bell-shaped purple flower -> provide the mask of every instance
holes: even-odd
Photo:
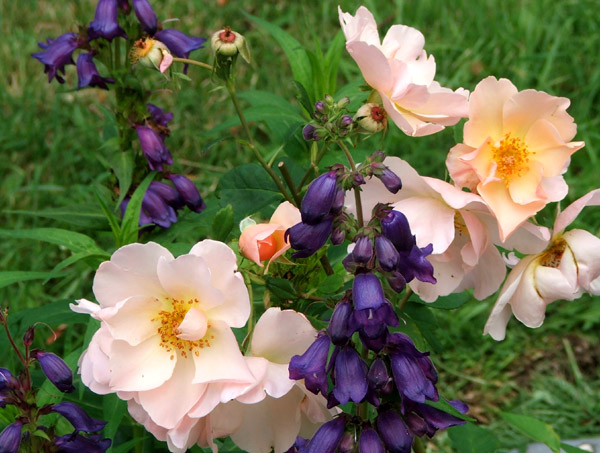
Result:
[[[99,0],[96,10],[94,19],[90,24],[88,30],[88,35],[90,39],[95,39],[101,37],[111,42],[115,37],[120,36],[127,39],[127,36],[125,32],[118,24],[118,7],[117,0]]]
[[[54,443],[61,453],[80,453],[84,452],[89,453],[105,453],[111,444],[111,439],[101,439],[100,435],[84,436],[76,433],[60,436],[55,438]]]
[[[425,258],[433,252],[433,245],[431,244],[423,248],[420,248],[415,244],[409,252],[401,252],[401,256],[399,260],[397,268],[402,274],[407,282],[410,282],[414,277],[421,281],[435,284],[437,281],[433,275],[434,270],[433,265]]]
[[[345,404],[350,400],[356,403],[362,402],[366,395],[368,388],[366,377],[368,369],[367,365],[360,357],[356,350],[351,347],[344,347],[338,354],[335,360],[335,386],[333,390],[334,395],[340,404]]]
[[[303,355],[296,355],[291,358],[289,366],[289,378],[295,380],[305,379],[305,385],[307,389],[316,394],[320,391],[323,395],[327,394],[328,387],[326,366],[329,352],[330,341],[327,335],[321,335],[311,345]]]
[[[331,234],[330,238],[331,242],[333,245],[337,245],[341,244],[344,240],[346,236],[346,228],[345,228],[341,225],[335,228],[334,228]]]
[[[426,399],[437,400],[438,396],[437,391],[433,382],[427,378],[417,359],[411,355],[405,354],[391,354],[390,357],[392,370],[395,382],[399,392],[405,397],[413,401],[424,403]]]
[[[149,190],[150,190],[162,198],[167,204],[175,209],[179,209],[183,208],[185,204],[181,196],[177,190],[173,187],[163,182],[159,181],[153,181],[150,183]]]
[[[173,163],[172,157],[168,149],[165,145],[162,137],[153,129],[147,126],[137,125],[135,127],[140,141],[141,147],[151,169],[154,170],[162,171],[164,163],[170,165]]]
[[[378,277],[371,273],[356,274],[353,284],[353,288],[352,292],[354,305],[354,310],[376,309],[385,303],[385,297],[381,283]]]
[[[372,427],[366,427],[362,429],[359,440],[359,453],[385,453],[385,447],[382,441],[377,433]]]
[[[332,205],[331,210],[330,212],[335,215],[339,214],[342,210],[344,206],[345,198],[345,191],[341,185],[339,185]]]
[[[391,287],[395,292],[400,293],[405,289],[406,285],[406,280],[401,272],[397,271],[394,271],[386,276],[386,278]]]
[[[0,452],[5,453],[18,453],[20,445],[22,434],[22,422],[14,422],[6,427],[0,434]]]
[[[152,224],[153,222],[152,218],[151,218],[145,213],[143,209],[140,211],[138,224],[141,228],[143,226]],[[121,217],[123,218],[125,214],[128,205],[130,201],[130,197],[126,197],[122,202],[120,206]]]
[[[67,393],[75,390],[72,384],[73,376],[72,371],[62,359],[53,353],[36,350],[31,353],[32,357],[38,360],[43,371],[46,376],[59,391]]]
[[[89,53],[81,53],[78,57],[77,61],[78,89],[86,87],[97,87],[108,90],[107,83],[114,83],[113,79],[102,77],[99,73],[93,60],[93,54]]]
[[[338,191],[337,177],[335,171],[329,171],[312,181],[301,203],[301,216],[303,222],[313,225],[322,221],[324,217],[330,213]]]
[[[190,53],[194,50],[203,48],[203,44],[206,40],[205,38],[197,37],[191,37],[175,29],[164,29],[155,34],[155,38],[164,43],[174,56],[181,58],[189,58]]]
[[[285,235],[285,240],[290,242],[292,248],[298,251],[291,256],[294,258],[303,258],[311,256],[319,250],[326,242],[332,231],[333,221],[331,217],[326,217],[319,223],[313,225],[301,222],[286,230]]]
[[[154,35],[156,31],[158,26],[158,22],[157,17],[149,2],[146,0],[132,0],[133,8],[136,16],[142,27],[142,29],[150,35]]]
[[[373,243],[371,239],[367,236],[360,236],[356,241],[355,246],[352,252],[353,261],[358,264],[366,265],[370,262],[373,257]]]
[[[346,422],[345,417],[341,416],[322,425],[310,441],[303,453],[334,453],[337,449],[341,441],[344,431]]]
[[[90,417],[81,407],[74,403],[66,401],[53,405],[51,409],[52,411],[60,414],[70,422],[77,431],[81,431],[87,433],[93,433],[102,430],[107,423],[107,422]]]
[[[387,326],[397,327],[399,324],[399,320],[391,304],[385,300],[378,308],[368,308],[361,310],[354,310],[349,323],[353,329],[359,330],[362,339],[379,340],[375,342],[380,344],[384,343],[385,334],[387,330]]]
[[[149,188],[144,195],[142,202],[142,210],[147,215],[151,222],[163,228],[169,228],[171,224],[176,222],[177,218],[175,210],[170,206],[167,203],[160,195]]]
[[[394,194],[398,192],[402,187],[402,183],[399,177],[391,170],[387,167],[385,167],[378,176],[378,177],[384,185],[390,192]]]
[[[396,412],[391,409],[379,414],[376,421],[377,430],[386,447],[390,453],[410,453],[413,440],[413,436],[409,431],[401,416]]]
[[[304,139],[307,141],[318,140],[315,133],[316,129],[314,125],[310,123],[307,123],[302,130],[302,134]]]
[[[206,206],[195,184],[188,178],[182,175],[174,174],[170,174],[168,177],[174,185],[186,206],[191,210],[197,213],[199,213],[206,209]]]
[[[380,358],[376,358],[372,363],[370,367],[367,375],[367,379],[369,386],[376,390],[382,388],[390,382],[391,378],[386,365],[384,361]]]
[[[344,299],[337,304],[333,312],[327,331],[333,344],[337,345],[341,345],[347,342],[354,332],[351,328],[349,323],[353,310],[350,300]]]
[[[375,240],[375,247],[377,259],[380,266],[384,271],[389,272],[393,270],[398,264],[400,259],[400,255],[396,248],[390,240],[384,236],[377,236]]]
[[[412,235],[408,221],[404,214],[395,210],[390,210],[385,217],[381,219],[381,227],[383,235],[391,241],[398,251],[410,251],[416,243],[413,235]]]
[[[60,83],[64,83],[64,79],[59,74],[59,72],[65,73],[65,66],[69,64],[75,64],[73,60],[72,55],[75,50],[83,45],[82,38],[76,33],[66,33],[53,40],[49,38],[46,43],[38,43],[39,47],[45,50],[32,54],[32,56],[44,64],[44,72],[48,74],[48,80],[50,83],[54,77]]]
[[[5,391],[11,388],[16,382],[12,374],[8,369],[0,367],[0,393]]]
[[[153,121],[158,125],[167,128],[168,124],[173,118],[173,113],[170,112],[166,113],[159,107],[153,104],[147,103],[147,108],[151,115]]]
[[[412,410],[422,418],[429,427],[429,432],[439,429],[446,429],[452,426],[462,425],[467,422],[453,415],[428,405],[427,404],[415,403],[416,404],[410,405]],[[449,402],[462,413],[466,413],[468,410],[468,406],[460,401]]]

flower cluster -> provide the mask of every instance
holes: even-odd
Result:
[[[7,325],[7,312],[0,313],[0,322],[5,328],[10,342],[24,367],[23,371],[16,376],[5,368],[0,368],[0,408],[13,405],[18,412],[17,418],[0,433],[0,451],[8,453],[17,453],[22,448],[32,451],[55,451],[62,452],[83,451],[103,453],[111,446],[111,439],[102,438],[99,433],[107,423],[91,417],[77,404],[67,401],[39,406],[36,402],[37,389],[33,386],[30,369],[36,362],[40,366],[47,379],[62,393],[70,393],[74,391],[72,371],[62,359],[53,353],[31,348],[34,340],[34,326],[28,329],[23,337],[24,355],[17,347],[12,338]],[[53,413],[59,414],[73,426],[74,432],[61,435],[57,432],[55,424],[45,426],[40,418]],[[46,434],[42,437],[29,435],[36,430],[41,430]]]
[[[350,101],[348,97],[343,98],[339,101],[335,102],[332,96],[327,95],[324,100],[316,102],[314,106],[313,120],[304,126],[302,133],[305,140],[310,141],[320,141],[335,140],[345,137],[352,131],[354,123],[354,118],[347,113],[347,107]]]

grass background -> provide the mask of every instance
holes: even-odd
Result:
[[[1,228],[13,229],[52,226],[84,231],[103,243],[109,243],[104,222],[91,214],[88,223],[74,225],[17,211],[37,212],[52,208],[98,211],[90,185],[108,180],[109,174],[99,159],[104,113],[101,106],[112,104],[111,94],[100,90],[74,91],[76,76],[74,67],[68,67],[65,85],[48,84],[42,66],[29,55],[37,50],[37,42],[73,30],[92,19],[96,1],[0,0],[0,109],[0,177]],[[401,0],[382,2],[373,0],[362,3],[374,13],[382,33],[393,23],[403,23],[420,29],[426,37],[426,50],[437,58],[437,78],[444,86],[473,89],[478,81],[489,75],[509,78],[520,89],[532,88],[572,99],[569,111],[578,124],[577,140],[585,140],[586,146],[574,155],[566,178],[571,190],[562,207],[598,185],[598,160],[600,152],[600,72],[598,65],[600,18],[596,13],[599,0],[452,0]],[[434,359],[448,396],[467,400],[478,420],[494,429],[503,449],[524,447],[526,440],[498,416],[500,410],[534,415],[553,425],[564,439],[597,434],[600,430],[600,387],[599,300],[586,296],[574,302],[557,302],[550,306],[544,327],[532,331],[514,321],[509,324],[508,339],[499,344],[480,333],[494,300],[469,303],[457,310],[437,312],[444,348]],[[160,19],[179,17],[178,30],[204,37],[227,24],[246,35],[253,55],[252,65],[239,65],[238,90],[266,90],[295,102],[290,67],[276,41],[241,14],[242,10],[280,26],[311,50],[317,42],[325,51],[338,32],[337,2],[229,1],[220,6],[216,1],[176,0],[168,2],[152,2]],[[235,166],[250,160],[249,154],[228,142],[201,153],[209,138],[205,133],[233,114],[225,93],[203,74],[191,68],[191,80],[179,93],[157,92],[155,102],[175,114],[169,146],[178,164],[175,169],[192,177],[209,200],[221,175]],[[92,268],[82,263],[70,267],[64,278],[43,282],[21,282],[0,289],[0,304],[18,312],[71,298],[91,297]],[[393,130],[386,139],[384,151],[406,158],[420,173],[445,178],[444,161],[447,151],[456,142],[454,130],[449,129],[430,137],[410,140]],[[4,239],[0,244],[0,270],[47,271],[69,255],[69,251],[36,241]],[[338,87],[361,80],[359,70],[345,51],[339,66]],[[587,208],[576,222],[598,236],[600,217],[598,208]],[[81,330],[69,329],[56,347],[65,350],[80,340]],[[441,433],[428,446],[431,451],[450,451],[446,433]],[[341,1],[342,9],[353,13],[361,3],[354,1]],[[191,54],[197,59],[210,62],[208,49]],[[266,141],[263,126],[255,125],[256,135]],[[538,218],[547,222],[554,214],[546,210]],[[13,360],[0,351],[0,366]]]

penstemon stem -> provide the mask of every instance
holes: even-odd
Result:
[[[360,188],[356,185],[354,188],[355,203],[356,205],[357,219],[359,228],[364,228],[364,223],[362,207],[360,192]],[[356,166],[350,152],[344,143],[341,140],[337,142],[340,147],[343,151],[348,161],[353,172],[357,171],[356,170]]]
[[[291,194],[294,199],[296,206],[301,206],[301,200],[297,192],[295,185],[289,172],[283,161],[282,161],[277,165],[284,179],[290,190]]]
[[[399,303],[398,306],[399,309],[402,310],[408,301],[413,292],[410,287],[407,286],[405,293],[403,297]]]
[[[415,437],[413,445],[413,451],[416,453],[426,453],[426,451],[425,447],[421,438],[417,437]]]
[[[313,169],[317,172],[318,172],[318,167],[317,167],[320,161],[323,157],[328,147],[328,143],[325,143],[322,149],[311,164],[300,181],[298,188],[300,188],[300,190],[308,178],[310,174]]]
[[[250,303],[250,313],[248,321],[248,330],[247,334],[242,343],[242,349],[246,345],[247,341],[251,338],[254,328],[255,323],[254,320],[255,311],[254,306],[253,296],[252,283],[249,275],[243,272],[244,281],[248,290]]]
[[[189,64],[201,67],[208,69],[212,71],[214,69],[213,66],[205,63],[194,60],[182,58],[174,57],[172,62],[177,62],[187,64]]]

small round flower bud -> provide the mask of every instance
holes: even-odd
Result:
[[[214,33],[211,39],[211,45],[216,54],[225,55],[223,56],[231,57],[239,54],[248,63],[250,63],[250,54],[248,46],[244,37],[240,34],[234,31],[229,27],[225,27],[225,28]]]
[[[342,128],[346,128],[350,127],[353,123],[353,118],[349,115],[343,115],[341,118],[340,123],[340,127]]]
[[[316,102],[314,107],[316,112],[323,114],[327,113],[327,108],[326,104],[322,101],[317,101],[319,102]]]
[[[35,327],[31,327],[29,328],[28,328],[24,335],[23,340],[23,342],[26,347],[30,347],[32,345],[34,338],[35,331]]]
[[[365,132],[370,133],[376,133],[384,129],[387,125],[387,114],[383,108],[379,105],[374,103],[367,103],[360,107],[355,115],[354,119]]]
[[[133,64],[137,64],[138,63],[145,67],[154,68],[164,73],[173,62],[173,57],[165,44],[157,40],[150,38],[144,38],[135,42],[130,51],[130,58]]]

